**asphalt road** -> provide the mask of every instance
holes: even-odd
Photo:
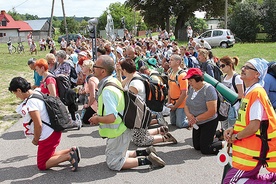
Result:
[[[61,143],[57,150],[65,149],[77,144],[80,148],[82,158],[79,164],[79,168],[77,172],[71,172],[69,162],[64,163],[59,166],[46,171],[39,171],[36,166],[36,152],[37,148],[32,144],[30,139],[25,138],[22,129],[22,123],[19,121],[9,129],[0,135],[0,143],[1,147],[0,156],[0,183],[40,183],[44,184],[53,183],[97,183],[110,184],[149,183],[168,184],[173,183],[180,184],[195,184],[199,183],[210,184],[220,183],[223,171],[223,167],[219,165],[216,160],[216,156],[206,156],[193,149],[191,137],[192,131],[185,129],[176,129],[170,126],[170,133],[178,139],[178,144],[160,144],[155,146],[160,157],[166,162],[166,167],[159,169],[151,169],[147,166],[138,167],[133,169],[118,172],[109,170],[105,162],[105,158],[104,154],[105,148],[105,140],[98,135],[98,127],[92,127],[88,126],[84,127],[80,130],[71,130],[63,133]],[[129,149],[138,149],[135,145],[131,144]]]

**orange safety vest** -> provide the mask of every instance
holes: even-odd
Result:
[[[267,136],[267,140],[263,141],[263,144],[260,137],[261,133],[260,129],[253,135],[246,138],[240,140],[236,140],[233,144],[233,167],[241,170],[248,171],[253,170],[257,165],[259,161],[262,147],[268,142],[269,151],[268,149],[265,160],[266,162],[262,162],[264,166],[266,166],[268,171],[272,172],[276,172],[276,116],[274,110],[270,101],[265,91],[262,87],[256,87],[243,98],[241,102],[237,120],[234,127],[234,135],[242,131],[245,127],[249,125],[249,110],[254,102],[259,99],[261,104],[263,105],[264,109],[267,114],[268,118],[268,127],[266,132]]]

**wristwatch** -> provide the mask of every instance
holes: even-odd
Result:
[[[234,135],[234,136],[236,140],[241,140],[239,139],[237,134]]]

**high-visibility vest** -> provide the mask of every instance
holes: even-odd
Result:
[[[271,172],[276,172],[276,116],[270,101],[265,91],[262,87],[256,87],[243,98],[241,102],[237,120],[234,127],[234,135],[242,131],[245,127],[249,125],[250,121],[249,120],[249,110],[254,102],[259,99],[264,108],[264,110],[267,114],[269,122],[268,123],[268,127],[267,131],[269,151],[268,151],[266,156],[267,160],[266,159],[267,165],[267,170]],[[257,165],[259,161],[258,158],[260,157],[261,151],[263,145],[261,140],[259,136],[260,136],[260,128],[254,135],[244,138],[240,140],[236,140],[233,144],[233,167],[241,170],[248,171],[253,170]]]
[[[110,138],[115,138],[121,135],[127,128],[123,122],[119,115],[118,115],[116,119],[113,123],[109,124],[99,123],[99,133],[101,137]],[[106,86],[100,94],[100,95],[98,98],[98,112],[97,112],[99,116],[103,115],[107,115],[105,110],[106,108],[103,110],[104,104],[103,106],[103,101],[102,92],[105,90],[110,90],[112,94],[117,100],[118,98],[118,103],[116,108],[117,112],[120,112],[124,110],[125,105],[123,92],[115,87],[111,86]],[[113,82],[120,86],[121,86],[121,84],[118,80],[114,78],[110,78],[109,80],[108,78],[108,82]]]

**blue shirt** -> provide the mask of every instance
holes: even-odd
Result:
[[[40,85],[41,80],[42,82],[42,76],[40,76],[35,70],[34,73],[34,85],[39,87]]]
[[[276,84],[275,86],[276,82],[276,78],[269,74],[267,74],[264,79],[265,82],[264,87],[265,91],[266,91],[271,102],[273,107],[276,108]]]

